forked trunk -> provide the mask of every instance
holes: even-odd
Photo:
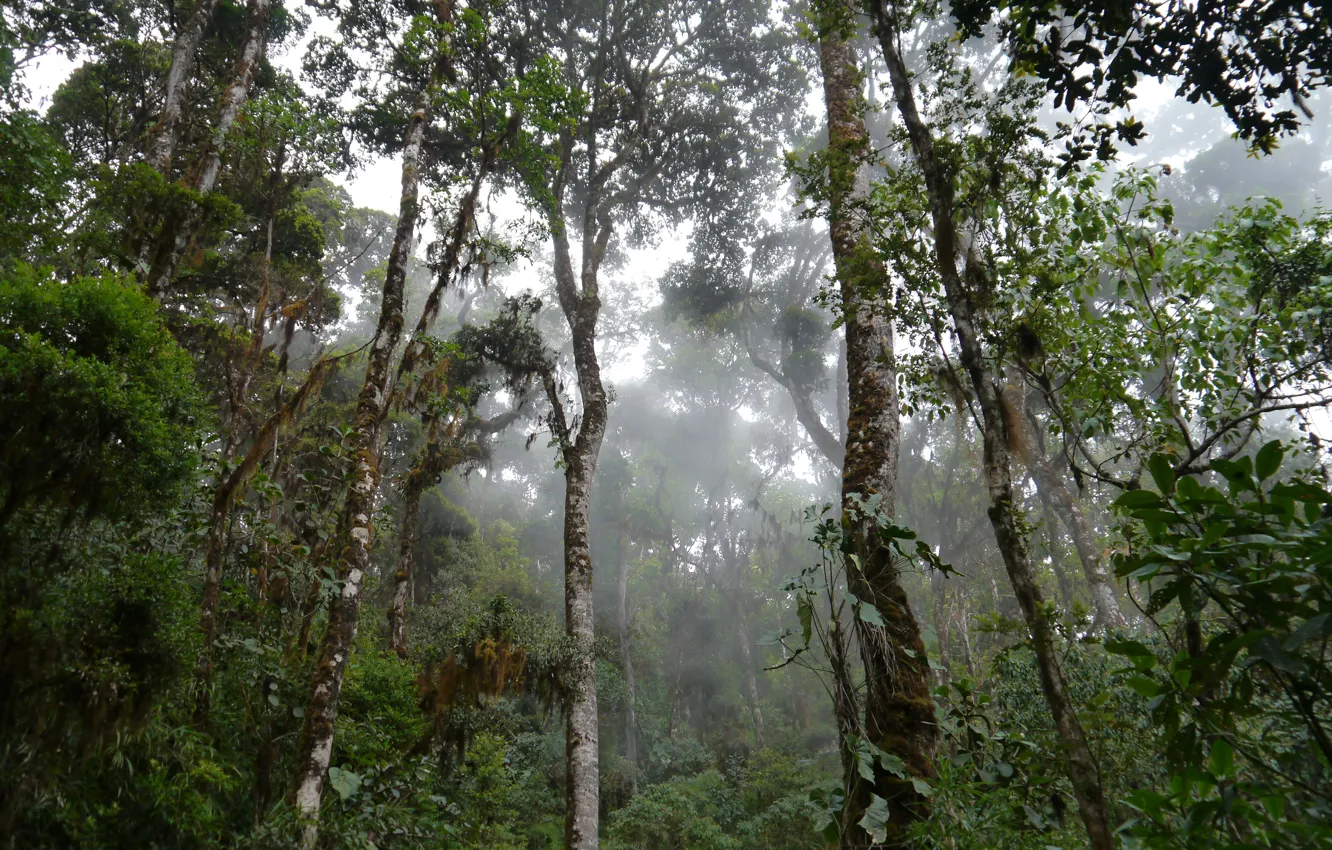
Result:
[[[599,737],[594,648],[593,568],[589,532],[591,488],[606,427],[608,403],[596,351],[596,328],[601,304],[598,292],[598,274],[611,234],[609,225],[594,227],[597,217],[589,215],[584,222],[581,274],[575,277],[566,226],[561,214],[553,227],[556,288],[561,308],[570,329],[582,412],[576,431],[565,416],[561,391],[550,371],[543,375],[543,385],[554,412],[552,424],[565,462],[564,545],[566,632],[573,655],[565,675],[566,757],[566,849],[571,850],[597,850],[599,838]],[[596,199],[588,200],[588,211],[595,209]]]
[[[370,568],[374,528],[372,520],[380,477],[378,450],[380,429],[388,409],[392,355],[400,340],[403,326],[404,287],[419,213],[418,189],[420,164],[429,101],[424,92],[417,97],[407,130],[402,161],[402,188],[396,232],[388,263],[376,332],[369,349],[366,372],[357,403],[349,444],[352,465],[351,479],[334,541],[339,589],[329,603],[328,622],[311,678],[310,691],[297,753],[290,799],[304,825],[302,847],[312,848],[317,843],[317,826],[324,782],[332,755],[339,696],[358,624],[364,579]]]
[[[1014,502],[1010,437],[1006,423],[1016,417],[1006,416],[999,386],[1001,376],[992,372],[985,360],[969,281],[981,282],[986,273],[970,245],[960,245],[951,179],[935,155],[931,132],[918,112],[909,74],[900,55],[894,12],[883,0],[875,0],[873,11],[878,37],[891,78],[894,97],[928,191],[933,227],[934,261],[943,284],[962,363],[980,406],[983,429],[983,473],[989,499],[987,512],[1015,594],[1030,631],[1043,690],[1062,743],[1070,779],[1094,850],[1112,850],[1115,846],[1101,784],[1099,770],[1067,690],[1048,605],[1042,600]],[[958,269],[958,255],[964,256],[967,278],[965,282]]]
[[[271,0],[249,0],[244,42],[230,82],[223,93],[216,122],[212,129],[210,141],[202,157],[186,180],[187,187],[197,193],[206,194],[214,188],[220,169],[225,141],[247,100],[256,69],[265,51]],[[159,298],[172,283],[180,262],[202,219],[203,211],[193,204],[189,212],[164,227],[157,248],[157,253],[147,277],[147,293]]]
[[[915,618],[889,551],[876,533],[876,521],[854,509],[854,500],[877,497],[879,509],[887,516],[894,514],[900,428],[892,325],[880,294],[888,288],[887,270],[872,243],[866,212],[870,147],[864,120],[863,80],[855,47],[855,3],[838,0],[824,5],[819,47],[829,131],[829,226],[846,327],[846,362],[849,406],[842,491],[844,524],[860,563],[847,559],[848,590],[877,609],[886,625],[877,626],[858,618],[855,627],[866,677],[864,735],[879,748],[904,760],[909,776],[899,777],[877,769],[874,784],[856,787],[851,799],[851,830],[856,847],[867,845],[869,838],[855,823],[873,793],[886,800],[889,810],[887,846],[901,846],[912,822],[928,814],[928,800],[916,790],[911,778],[934,777],[933,757],[937,738],[927,656]]]
[[[172,160],[179,137],[189,82],[196,67],[200,43],[218,4],[218,0],[201,0],[193,13],[177,33],[172,49],[172,56],[165,83],[163,106],[157,122],[150,131],[145,161],[169,180]]]

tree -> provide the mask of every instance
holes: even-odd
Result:
[[[989,498],[988,515],[1012,585],[1022,609],[1039,662],[1042,687],[1062,740],[1069,774],[1093,848],[1110,850],[1114,844],[1098,766],[1068,693],[1049,614],[1038,585],[1016,505],[1013,480],[1011,408],[1002,396],[1002,377],[989,360],[982,339],[986,293],[993,290],[990,268],[984,263],[979,237],[988,223],[972,213],[974,201],[998,202],[1011,151],[1026,141],[1023,122],[1010,122],[1002,112],[992,116],[984,155],[974,165],[989,178],[966,184],[958,178],[969,175],[954,159],[954,147],[941,145],[919,111],[910,73],[903,62],[899,42],[900,10],[878,1],[872,8],[874,26],[890,75],[894,97],[914,162],[926,187],[931,232],[929,261],[940,283],[964,371],[979,407],[984,449],[983,472]],[[958,202],[959,188],[963,193],[963,205]]]
[[[270,0],[248,0],[244,39],[240,47],[230,81],[223,91],[209,142],[184,179],[184,188],[196,195],[206,195],[214,189],[221,168],[225,142],[247,101],[258,67],[266,51],[271,4]],[[183,255],[202,220],[202,211],[192,204],[186,213],[178,219],[169,220],[160,235],[150,265],[143,263],[148,257],[141,257],[138,271],[143,277],[148,292],[159,298],[172,283]],[[173,151],[178,119],[171,111],[179,106],[171,100],[180,93],[172,88],[173,76],[182,69],[176,68],[176,57],[173,52],[173,65],[168,74],[168,102],[154,139],[150,156],[154,162],[168,162]],[[181,47],[182,62],[188,62],[188,39]],[[183,35],[192,36],[193,21]]]
[[[0,271],[5,280],[0,292],[0,325],[5,339],[0,345],[1,425],[4,443],[0,464],[5,482],[0,507],[0,527],[26,505],[39,503],[92,514],[124,515],[136,508],[174,500],[191,469],[202,411],[188,355],[172,340],[150,303],[123,281],[110,276],[60,283],[41,271],[20,264]]]
[[[792,69],[776,60],[781,38],[768,20],[764,4],[708,2],[688,9],[673,1],[646,4],[569,2],[553,9],[542,37],[562,65],[568,90],[581,93],[565,123],[547,127],[550,170],[523,169],[529,195],[544,216],[551,236],[556,297],[570,333],[577,388],[577,415],[553,376],[543,379],[551,411],[547,419],[565,471],[564,539],[566,627],[575,650],[573,667],[566,674],[567,805],[566,842],[570,848],[592,848],[598,845],[598,736],[593,638],[592,561],[588,536],[592,483],[605,430],[609,400],[596,347],[603,269],[620,219],[633,211],[650,216],[630,233],[647,236],[655,223],[674,223],[689,211],[700,214],[698,238],[722,240],[738,226],[734,216],[752,182],[770,164],[751,152],[765,146],[763,133],[791,94]],[[581,240],[577,261],[571,243]]]
[[[857,23],[853,4],[838,2],[818,6],[817,26],[829,136],[825,188],[833,257],[839,285],[841,320],[845,326],[849,414],[842,479],[843,522],[848,525],[848,592],[879,612],[881,623],[857,616],[854,626],[865,671],[864,718],[844,721],[848,728],[906,764],[908,777],[877,771],[868,788],[859,787],[853,757],[845,758],[851,808],[843,835],[843,846],[860,846],[866,839],[856,832],[860,814],[875,800],[888,804],[889,843],[900,844],[912,819],[926,816],[927,802],[909,779],[932,777],[935,737],[927,655],[891,550],[881,539],[876,523],[857,507],[863,503],[891,518],[895,511],[900,430],[892,321],[885,308],[886,270],[873,245],[866,217],[871,147],[864,119],[863,78],[855,45]]]

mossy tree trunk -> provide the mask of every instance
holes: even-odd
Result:
[[[395,236],[388,262],[376,332],[369,349],[366,372],[358,398],[350,435],[351,479],[334,541],[338,590],[329,603],[328,622],[311,678],[310,693],[298,746],[291,798],[304,825],[303,847],[313,847],[317,841],[317,826],[324,781],[332,755],[339,696],[358,624],[364,579],[370,568],[374,529],[373,518],[380,477],[378,452],[380,430],[389,406],[391,359],[402,335],[405,282],[419,214],[419,181],[422,149],[428,114],[428,96],[418,95],[409,121],[402,158],[402,192]]]
[[[903,778],[877,768],[873,784],[854,782],[849,830],[844,830],[844,846],[867,846],[870,837],[855,824],[874,793],[886,800],[890,812],[886,846],[901,846],[912,822],[928,814],[928,800],[916,791],[911,777],[934,777],[934,752],[937,739],[928,660],[916,620],[890,554],[876,532],[877,521],[854,507],[858,500],[877,500],[879,511],[890,517],[895,508],[900,430],[892,322],[884,298],[889,287],[886,270],[872,243],[866,208],[870,146],[864,118],[863,78],[855,46],[856,21],[854,4],[845,0],[826,0],[819,7],[819,48],[829,132],[828,163],[829,227],[845,322],[848,414],[842,489],[844,522],[856,559],[847,559],[848,590],[877,608],[885,625],[879,626],[858,618],[854,625],[866,678],[862,734],[881,749],[902,759],[909,775]]]
[[[876,32],[889,72],[895,101],[909,139],[911,151],[925,180],[932,222],[933,258],[942,284],[961,359],[980,408],[983,437],[983,476],[989,500],[988,516],[1013,589],[1029,630],[1043,690],[1064,749],[1069,777],[1094,850],[1111,850],[1115,847],[1097,765],[1069,694],[1056,642],[1050,608],[1042,598],[1014,498],[1012,440],[1021,436],[1010,434],[1001,390],[1002,376],[987,364],[977,324],[978,314],[972,281],[981,281],[987,273],[971,248],[960,244],[952,180],[935,154],[933,134],[918,111],[909,73],[899,51],[895,10],[882,0],[875,0],[872,8]],[[964,254],[966,279],[958,268],[959,254]]]

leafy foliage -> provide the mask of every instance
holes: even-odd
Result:
[[[43,271],[20,265],[5,271],[0,301],[0,429],[5,444],[0,468],[6,481],[2,516],[6,519],[26,503],[35,501],[113,515],[171,503],[194,466],[201,414],[190,358],[176,343],[158,318],[153,303],[133,288],[110,276],[60,283]]]

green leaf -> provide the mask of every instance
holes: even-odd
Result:
[[[888,753],[880,751],[877,756],[880,764],[883,769],[889,773],[899,778],[906,778],[906,766],[903,760],[898,756]]]
[[[804,644],[808,645],[811,639],[812,633],[812,619],[813,613],[811,601],[808,596],[803,595],[798,599],[797,610],[797,614],[801,627]]]
[[[1204,491],[1202,485],[1194,478],[1190,476],[1186,476],[1176,481],[1176,487],[1178,495],[1182,498],[1188,500],[1197,500],[1202,498]]]
[[[1140,695],[1146,698],[1150,698],[1155,696],[1161,692],[1161,685],[1152,679],[1141,676],[1133,676],[1128,679],[1125,684],[1131,689]]]
[[[1287,673],[1300,674],[1307,672],[1307,665],[1300,659],[1287,654],[1271,636],[1265,636],[1254,644],[1252,652],[1276,669]]]
[[[1289,652],[1296,650],[1311,638],[1328,635],[1332,624],[1332,614],[1323,613],[1309,619],[1291,634],[1283,643],[1282,648]]]
[[[934,790],[928,782],[919,778],[914,777],[910,780],[917,794],[924,798],[929,798],[933,796]]]
[[[1136,640],[1107,640],[1104,645],[1108,652],[1130,658],[1141,669],[1150,669],[1156,662],[1156,656],[1148,647]],[[1138,659],[1145,659],[1141,664]]]
[[[866,601],[860,601],[856,607],[856,611],[859,618],[867,624],[879,627],[884,627],[885,623],[878,609],[872,604]]]
[[[1147,465],[1153,480],[1162,494],[1168,494],[1173,491],[1176,479],[1173,463],[1169,455],[1157,453],[1150,458]]]
[[[1029,822],[1035,829],[1043,831],[1046,827],[1046,821],[1042,814],[1030,805],[1024,805],[1023,808]]]
[[[760,636],[760,638],[756,641],[756,645],[761,646],[775,645],[780,644],[783,639],[791,634],[791,629],[786,629],[778,631],[767,632]]]
[[[1281,465],[1285,450],[1279,441],[1271,441],[1264,445],[1256,455],[1255,466],[1256,475],[1260,481],[1268,479],[1277,472]]]
[[[1210,757],[1212,773],[1219,778],[1225,778],[1231,774],[1234,764],[1234,753],[1233,748],[1229,742],[1223,738],[1218,738],[1212,745]]]
[[[1147,490],[1131,490],[1122,494],[1113,502],[1114,506],[1127,509],[1161,505],[1162,501],[1158,494]]]
[[[330,767],[328,772],[330,785],[339,795],[344,802],[357,793],[362,782],[362,777],[354,772],[336,767]]]
[[[856,752],[856,757],[857,769],[861,777],[872,784],[875,778],[873,766],[874,758],[868,746],[863,746]]]
[[[874,843],[882,843],[887,837],[887,825],[890,815],[889,809],[885,800],[876,794],[871,794],[871,804],[866,808],[865,813],[858,823],[869,835]]]

